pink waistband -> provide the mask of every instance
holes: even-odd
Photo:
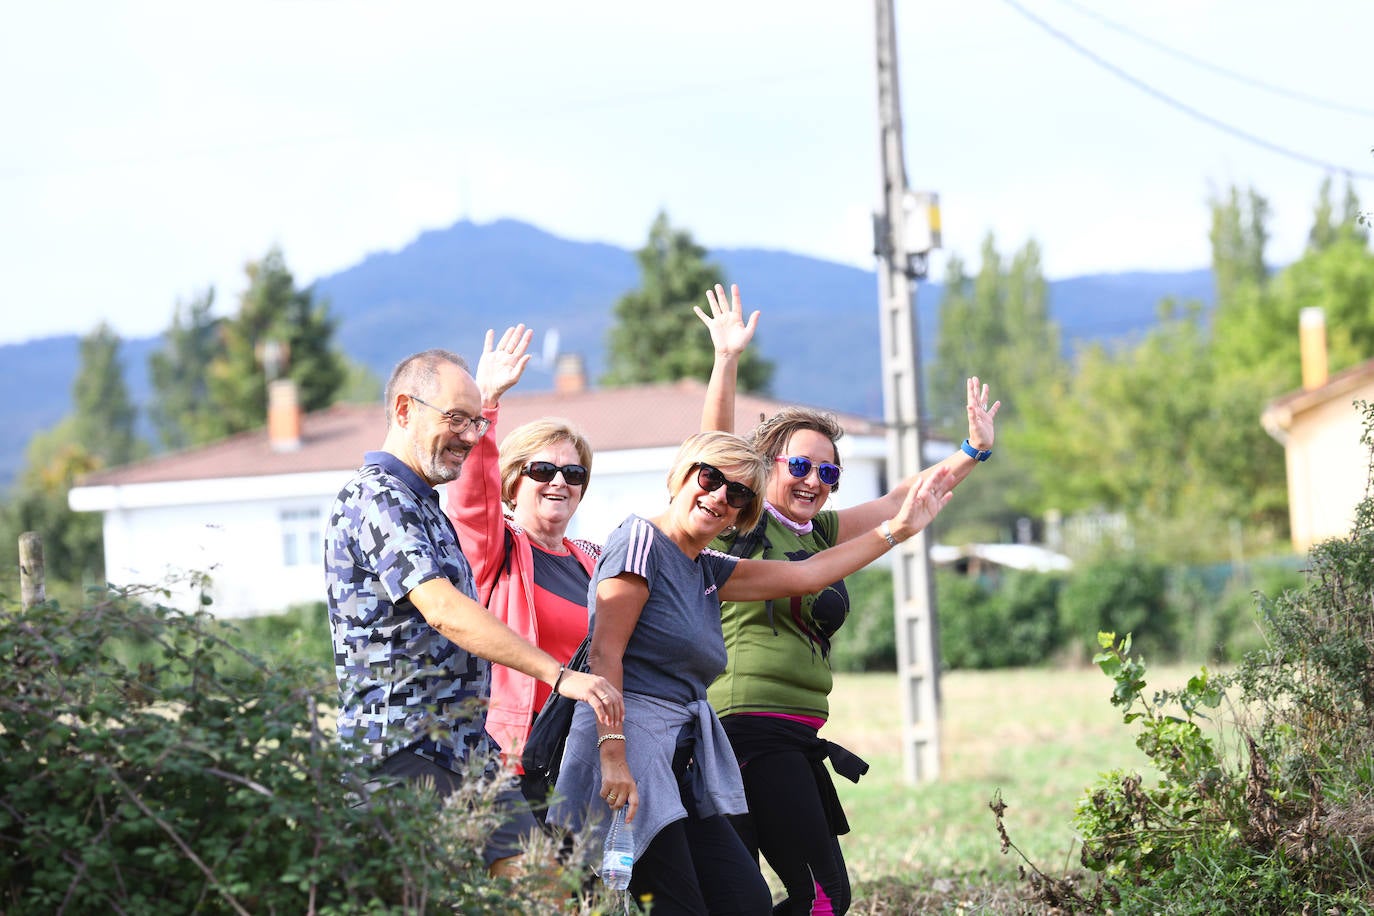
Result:
[[[825,719],[817,717],[765,712],[740,713],[744,715],[777,718],[800,723],[818,731],[826,723]]]

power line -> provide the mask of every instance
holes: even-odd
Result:
[[[1293,100],[1344,113],[1374,118],[1374,109],[1353,106],[1279,86],[1239,72],[1225,68],[1172,47],[1132,29],[1072,0],[1058,0],[1063,4],[1130,38],[1192,65],[1243,84]]]
[[[1029,11],[1016,0],[1001,0],[1007,5],[1037,26],[1088,59],[1144,92],[1197,120],[1247,142],[1288,158],[1332,172],[1363,180],[1374,180],[1374,172],[1359,171],[1285,147],[1220,120],[1169,95],[1107,60],[1078,42],[1040,17]]]

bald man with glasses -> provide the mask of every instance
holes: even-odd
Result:
[[[415,354],[399,362],[385,388],[387,431],[381,449],[365,453],[362,467],[338,494],[325,536],[327,598],[340,692],[338,731],[342,743],[360,754],[375,775],[426,781],[443,797],[456,790],[466,772],[481,771],[486,779],[510,779],[500,768],[498,750],[485,728],[491,662],[506,665],[548,684],[561,695],[588,703],[600,722],[618,728],[624,717],[621,693],[602,677],[571,671],[497,620],[477,601],[472,571],[434,488],[457,478],[471,449],[486,429],[478,388],[461,356],[438,348]],[[482,852],[492,874],[516,875],[524,837],[539,828],[513,781],[500,792],[502,822]]]

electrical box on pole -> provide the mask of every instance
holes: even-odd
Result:
[[[914,308],[915,281],[926,276],[928,252],[940,245],[939,203],[934,194],[909,191],[906,181],[897,64],[893,0],[876,0],[877,66],[882,177],[882,210],[875,215],[875,253],[878,259],[881,358],[890,485],[923,469],[922,384],[918,325]],[[940,771],[940,723],[938,671],[938,630],[927,535],[923,531],[892,550],[898,676],[900,681],[904,775],[909,783],[937,779]]]

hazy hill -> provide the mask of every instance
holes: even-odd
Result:
[[[568,241],[514,220],[479,225],[464,220],[447,229],[425,232],[400,251],[371,254],[355,266],[316,281],[315,291],[328,299],[339,322],[338,341],[343,350],[384,378],[398,358],[428,346],[448,346],[475,360],[484,330],[522,321],[539,331],[557,330],[561,351],[583,353],[593,383],[604,367],[604,345],[616,299],[639,282],[633,252],[606,244]],[[873,271],[783,252],[752,249],[722,249],[711,252],[729,280],[740,282],[747,306],[765,310],[757,345],[776,365],[773,394],[871,416],[881,416],[881,396],[874,369],[878,365],[877,282]],[[1050,284],[1051,308],[1067,346],[1125,336],[1152,326],[1161,298],[1212,300],[1209,271],[1078,276]],[[0,420],[11,434],[0,444],[0,483],[8,483],[22,464],[25,445],[34,433],[57,422],[67,412],[78,359],[78,336],[67,335],[0,347]],[[126,339],[122,354],[132,395],[141,405],[148,399],[147,357],[158,345],[157,338]],[[923,350],[934,344],[940,284],[927,283],[916,294]],[[535,365],[521,384],[531,389],[549,387],[551,366]],[[995,384],[995,366],[982,370]]]

